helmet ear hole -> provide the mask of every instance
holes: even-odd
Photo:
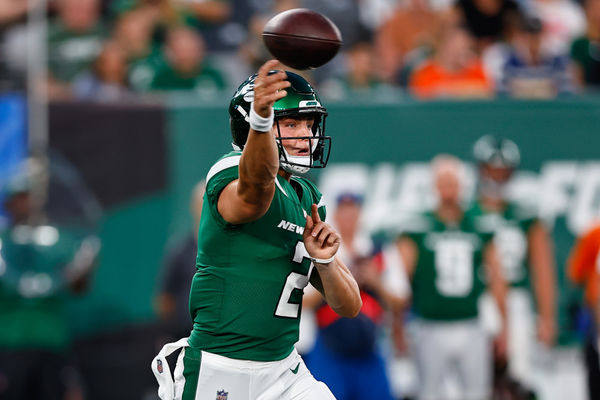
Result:
[[[322,121],[321,115],[317,114],[314,119],[313,123],[312,128],[313,135],[320,135],[321,119]]]

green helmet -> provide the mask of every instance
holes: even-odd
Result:
[[[324,136],[327,111],[322,105],[316,92],[308,82],[299,75],[286,70],[287,80],[292,84],[286,89],[287,95],[273,104],[274,116],[278,133],[276,139],[279,150],[281,167],[290,173],[299,174],[305,173],[311,168],[324,168],[328,162],[331,144],[331,137]],[[258,74],[254,74],[241,84],[233,96],[229,107],[230,125],[234,148],[241,150],[245,145],[250,128],[248,121],[250,110],[254,95],[254,82]],[[300,137],[289,138],[281,137],[278,120],[285,117],[305,117],[314,117],[313,133],[311,137]],[[287,139],[293,140],[304,139],[310,140],[310,156],[290,156],[281,142]],[[278,71],[270,71],[270,75]]]
[[[479,182],[479,193],[487,198],[508,199],[509,195],[508,188],[508,183],[512,175],[520,162],[520,153],[517,145],[512,141],[508,139],[495,137],[491,135],[486,135],[477,140],[473,148],[473,155],[479,166],[480,179]],[[491,166],[495,171],[489,170]]]
[[[513,169],[517,168],[520,162],[520,154],[518,146],[511,140],[504,138],[500,138],[490,135],[486,135],[478,139],[473,148],[473,153],[475,160],[480,164],[484,164],[499,167]]]

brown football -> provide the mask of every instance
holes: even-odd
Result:
[[[298,8],[285,11],[276,15],[267,22],[262,33],[264,43],[273,56],[287,66],[301,70],[319,67],[329,61],[336,55],[342,44],[342,40],[340,32],[336,25],[328,18],[321,14],[308,9]]]

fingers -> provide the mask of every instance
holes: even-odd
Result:
[[[286,96],[287,92],[283,89],[290,86],[290,83],[287,79],[287,75],[283,70],[269,75],[269,72],[278,65],[278,60],[270,60],[261,66],[254,84],[254,104],[255,112],[261,116],[266,118],[270,115],[272,105],[278,100]]]
[[[317,242],[321,248],[331,247],[341,240],[337,232],[329,225],[323,222],[318,222],[320,223],[315,224],[312,230],[311,235]]]
[[[321,222],[320,216],[318,212],[318,207],[317,205],[313,203],[311,207],[311,215],[315,224],[317,224],[320,222]]]
[[[309,237],[311,233],[314,226],[314,225],[313,221],[311,217],[307,215],[306,218],[305,228],[304,231],[303,236],[305,240]]]
[[[266,77],[269,71],[273,69],[278,65],[278,61],[273,59],[266,62],[259,68],[258,73],[258,79]]]

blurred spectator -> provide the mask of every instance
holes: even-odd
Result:
[[[270,9],[255,14],[250,17],[248,23],[248,35],[245,41],[239,49],[241,57],[245,60],[249,67],[249,71],[255,71],[263,64],[272,57],[269,53],[262,39],[262,32],[265,25],[270,18],[279,13],[287,10],[299,7],[299,0],[275,0]]]
[[[159,49],[153,41],[153,33],[155,29],[155,20],[147,14],[149,13],[142,9],[137,9],[125,13],[120,16],[116,24],[114,31],[114,39],[125,52],[127,57],[128,67],[128,75],[127,80],[130,87],[135,90],[146,90],[150,85],[157,66],[160,62],[160,54]]]
[[[448,378],[455,373],[458,377],[457,388],[460,392],[456,398],[465,399],[489,399],[491,392],[491,344],[487,334],[482,328],[478,320],[478,300],[485,288],[480,276],[488,276],[488,285],[504,317],[505,288],[490,231],[477,231],[473,219],[464,213],[461,204],[461,189],[463,182],[463,167],[458,159],[448,156],[438,156],[432,163],[432,172],[439,201],[435,211],[422,214],[404,225],[405,232],[397,243],[412,287],[412,308],[416,316],[414,346],[420,389],[419,399],[443,400],[450,397],[444,386]],[[499,354],[505,354],[506,338],[506,320],[504,319],[497,343]]]
[[[573,40],[585,33],[586,23],[585,16],[580,3],[574,0],[533,0],[533,11],[541,20],[543,24],[542,39],[542,47],[543,51],[556,55],[564,55],[568,54],[570,45]]]
[[[477,49],[481,51],[491,44],[502,39],[505,28],[505,19],[508,14],[517,10],[517,3],[513,0],[458,0],[455,6],[456,18],[464,23],[469,31],[475,37]]]
[[[25,88],[27,76],[26,78],[28,64],[27,60],[32,50],[30,43],[31,36],[35,35],[40,38],[44,37],[43,34],[37,26],[27,25],[28,17],[28,12],[33,11],[37,14],[42,5],[40,0],[0,0],[0,90],[21,90]],[[39,44],[40,48],[44,48],[43,44]]]
[[[26,17],[29,6],[33,4],[32,0],[28,2],[16,0],[0,0],[0,51],[3,55],[0,59],[0,90],[14,87],[15,82],[11,82],[17,78],[13,70],[11,72],[11,60],[7,59],[10,57],[9,53],[6,49],[5,37],[5,32],[8,28],[8,27],[17,22],[21,22]]]
[[[600,320],[600,223],[596,222],[578,238],[572,250],[568,263],[568,275],[572,282],[578,285],[585,286],[585,305],[592,316],[594,323],[587,335],[585,341],[585,359],[587,370],[587,378],[589,395],[590,399],[600,399],[600,361],[599,352],[600,336],[599,332]]]
[[[204,21],[207,23],[221,23],[226,21],[230,17],[232,10],[229,0],[206,0],[202,1],[194,0],[170,0],[176,4],[180,4],[188,6],[194,13],[200,21]]]
[[[162,46],[165,42],[169,30],[178,26],[197,27],[198,21],[194,14],[185,5],[169,0],[117,0],[112,3],[113,13],[118,17],[118,21],[132,13],[136,14],[136,19],[144,19],[144,25],[150,25],[152,34],[151,35],[153,46],[158,47]],[[137,25],[144,30],[140,36],[144,36],[146,27],[141,27],[139,21]]]
[[[497,90],[516,98],[553,98],[560,94],[572,93],[574,89],[569,68],[569,63],[566,55],[556,55],[545,50],[542,44],[542,23],[539,19],[519,13],[515,13],[509,17],[509,45],[503,67],[501,80],[498,84]]]
[[[72,85],[72,91],[75,97],[79,99],[89,99],[101,101],[116,101],[131,98],[133,95],[127,87],[127,58],[124,49],[115,41],[109,41],[104,44],[102,51],[90,70],[83,73],[76,77]]]
[[[138,11],[142,14],[155,25],[164,27],[185,23],[192,23],[196,19],[190,14],[185,12],[185,8],[178,7],[176,2],[169,0],[115,0],[110,3],[111,10],[114,15],[119,16],[134,11]]]
[[[358,42],[362,41],[366,37],[372,34],[371,29],[361,20],[361,0],[299,0],[300,7],[311,9],[326,16],[334,22],[339,29],[343,38],[342,52],[325,65],[312,71],[315,82],[319,83],[333,76],[343,73],[346,63],[344,56],[344,52],[352,47]]]
[[[181,240],[170,245],[165,259],[159,292],[156,301],[156,307],[160,318],[163,323],[165,332],[172,340],[189,336],[192,326],[192,321],[188,309],[189,296],[191,281],[196,271],[195,262],[197,251],[197,244],[198,230],[202,208],[205,189],[205,182],[201,181],[193,188],[190,201],[190,210],[193,220],[193,231],[189,233]]]
[[[343,240],[337,255],[352,272],[358,283],[363,304],[360,314],[353,319],[339,317],[324,301],[320,293],[313,289],[304,295],[303,308],[315,308],[318,327],[318,335],[314,349],[306,356],[307,364],[315,378],[326,383],[338,400],[365,399],[371,398],[392,400],[384,361],[377,347],[378,328],[382,325],[384,310],[398,310],[403,304],[402,283],[399,279],[400,266],[386,264],[381,253],[373,258],[373,242],[358,229],[362,205],[362,198],[352,193],[344,193],[339,196],[333,220]]]
[[[153,49],[152,43],[153,21],[145,15],[144,11],[138,10],[134,10],[121,15],[117,22],[114,31],[114,38],[126,53],[129,62],[134,62],[149,57]]]
[[[340,30],[343,40],[343,49],[347,49],[354,46],[358,42],[365,36],[365,31],[370,31],[361,20],[359,1],[355,0],[300,0],[300,7],[311,9],[326,16],[333,21]]]
[[[504,276],[509,286],[507,297],[507,307],[509,323],[508,360],[508,376],[504,375],[501,379],[509,378],[520,387],[510,384],[514,390],[531,391],[536,389],[533,374],[532,356],[535,348],[536,337],[543,346],[552,347],[556,336],[555,298],[556,289],[555,269],[551,238],[544,224],[539,220],[535,211],[509,200],[508,195],[508,185],[520,162],[520,156],[518,148],[514,142],[487,135],[475,142],[473,153],[479,168],[479,183],[477,201],[468,212],[476,220],[477,228],[495,231],[494,242],[497,248]]]
[[[575,65],[577,83],[584,87],[600,87],[600,0],[586,0],[584,4],[587,20],[587,31],[585,35],[575,40],[571,46],[571,56]]]
[[[157,91],[171,91],[176,90],[191,91],[205,95],[214,93],[225,88],[226,84],[224,78],[218,70],[211,67],[205,59],[205,50],[203,38],[191,28],[179,27],[169,31],[161,62],[157,65],[152,78],[149,89]]]
[[[48,29],[49,94],[50,97],[63,97],[69,94],[69,83],[80,73],[89,67],[97,57],[102,48],[103,41],[107,35],[105,28],[100,18],[100,5],[99,0],[57,0],[56,5],[57,16],[51,22]]]
[[[382,78],[391,83],[396,83],[398,73],[406,63],[406,59],[413,50],[421,46],[432,47],[435,26],[440,23],[440,16],[430,8],[430,0],[408,0],[399,4],[393,14],[379,29],[376,35],[376,46]]]
[[[239,14],[235,13],[235,9],[247,8],[247,1],[231,0],[170,0],[176,5],[193,15],[196,19],[196,26],[206,41],[207,49],[211,52],[223,52],[234,51],[243,41],[246,33],[245,28],[240,22],[246,21],[233,20],[233,17],[240,17]]]
[[[199,29],[202,35],[209,35],[207,40],[211,51],[220,49],[227,38],[222,36],[219,31],[232,15],[232,7],[229,0],[207,0],[203,1],[191,0],[115,0],[112,5],[113,13],[120,14],[134,10],[144,11],[152,20],[156,26],[155,37],[157,44],[162,44],[165,35],[169,28],[178,25],[184,25]]]
[[[35,1],[31,0],[27,1],[19,0],[0,0],[0,30],[7,25],[20,20],[25,17],[30,7],[34,5]]]
[[[366,95],[382,90],[385,86],[380,79],[376,65],[376,58],[373,46],[369,41],[363,41],[357,43],[346,52],[347,70],[345,74],[336,76],[321,82],[320,87],[322,96],[326,98],[337,100],[347,99],[355,95]]]
[[[0,398],[8,400],[64,400],[67,393],[73,398],[81,398],[81,388],[69,361],[70,339],[65,307],[70,291],[79,292],[84,289],[99,248],[98,239],[92,236],[83,237],[72,230],[48,225],[29,225],[33,202],[30,193],[29,182],[24,179],[10,182],[5,199],[5,207],[11,219],[11,225],[0,233],[0,347]]]
[[[443,98],[475,98],[490,97],[493,89],[492,84],[485,74],[482,63],[475,52],[473,39],[464,27],[453,25],[441,26],[433,55],[415,70],[409,80],[409,88],[415,96],[422,99]]]

